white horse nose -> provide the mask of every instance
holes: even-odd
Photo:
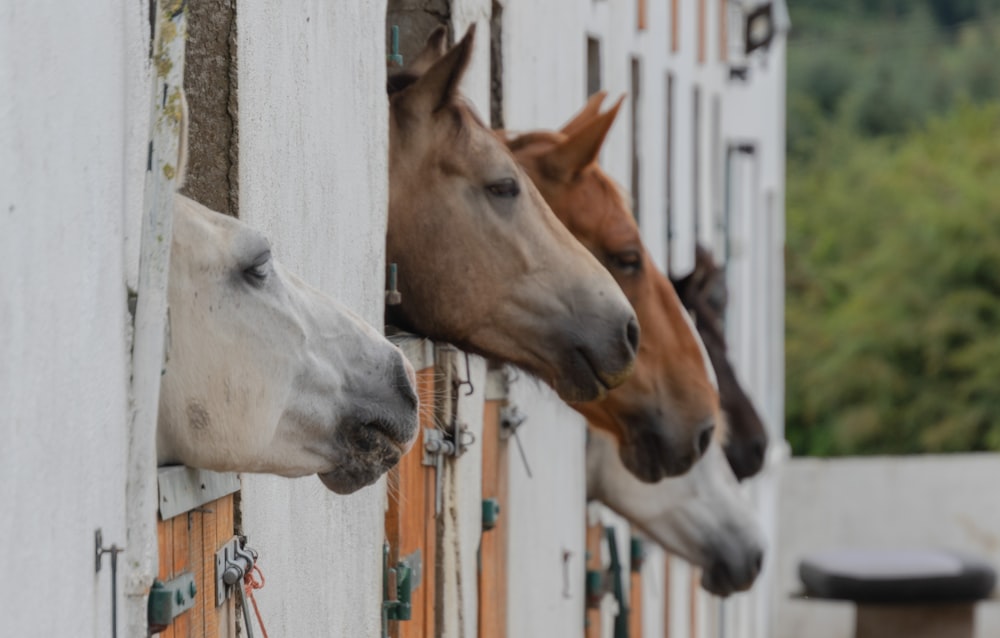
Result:
[[[400,387],[407,388],[409,394],[415,404],[418,403],[418,397],[416,392],[417,384],[416,372],[412,365],[402,352],[397,348],[399,358],[402,363],[402,374],[404,378],[401,380]]]

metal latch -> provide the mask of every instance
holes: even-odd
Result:
[[[241,536],[234,537],[215,553],[215,566],[216,606],[221,606],[230,596],[235,586],[240,586],[244,578],[253,568],[258,557],[258,553],[246,545],[246,538]]]
[[[174,619],[195,606],[197,591],[194,574],[190,572],[184,572],[178,576],[166,582],[155,580],[149,592],[148,605],[148,621],[150,634],[163,631],[171,624]]]
[[[435,517],[441,513],[443,498],[443,474],[445,457],[459,458],[474,442],[476,438],[465,423],[456,423],[454,434],[435,428],[425,428],[423,434],[424,449],[423,450],[422,465],[435,468]]]

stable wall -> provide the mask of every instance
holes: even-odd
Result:
[[[142,6],[100,0],[85,4],[56,2],[6,3],[0,8],[0,241],[0,434],[5,442],[0,448],[0,542],[7,550],[0,563],[6,576],[0,584],[0,609],[4,635],[34,637],[62,635],[70,624],[78,635],[111,635],[111,569],[108,555],[99,574],[94,571],[94,531],[101,527],[106,545],[125,545],[126,446],[131,412],[128,397],[130,320],[126,303],[126,273],[136,271],[137,249],[125,253],[124,241],[140,220],[149,92],[145,83],[148,18]],[[119,561],[119,609],[123,600],[125,561]],[[59,591],[59,613],[52,613],[52,592]]]
[[[384,4],[361,3],[255,0],[239,3],[237,14],[240,159],[239,163],[240,218],[270,236],[276,257],[314,286],[331,295],[375,326],[382,326],[387,183],[388,110],[385,93]],[[377,637],[381,630],[381,574],[385,479],[348,497],[329,493],[315,476],[292,480],[269,476],[243,475],[242,530],[257,551],[268,585],[256,595],[267,627],[283,636]]]

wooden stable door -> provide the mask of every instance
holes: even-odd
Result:
[[[602,638],[602,621],[600,601],[603,595],[599,596],[590,591],[590,574],[595,573],[603,574],[605,569],[602,554],[602,540],[604,536],[604,526],[598,522],[594,524],[588,524],[586,528],[586,567],[588,579],[588,586],[585,625],[585,638]]]
[[[393,638],[434,638],[437,634],[437,587],[436,576],[437,554],[437,519],[435,513],[436,491],[436,468],[423,464],[425,437],[428,430],[434,430],[438,408],[435,398],[437,394],[434,344],[422,339],[407,338],[393,340],[402,349],[417,372],[417,387],[420,404],[420,434],[412,449],[389,474],[388,483],[389,505],[385,521],[385,534],[389,549],[389,566],[395,566],[402,560],[413,570],[411,595],[411,619],[388,622],[388,634]]]
[[[629,609],[628,625],[630,638],[643,638],[642,605],[643,596],[641,567],[637,569],[633,567],[630,572]],[[633,561],[637,556],[633,555]]]
[[[157,529],[159,561],[158,581],[165,584],[192,576],[196,590],[193,607],[177,615],[158,636],[162,638],[236,638],[236,613],[235,596],[230,596],[220,605],[216,604],[216,580],[215,558],[217,551],[234,537],[234,493],[239,487],[239,480],[235,475],[213,473],[179,466],[160,468],[159,478],[160,518]],[[185,587],[185,595],[191,591]]]
[[[484,411],[482,444],[482,498],[484,502],[484,523],[479,552],[479,599],[478,638],[508,638],[507,621],[507,576],[509,500],[508,465],[508,441],[502,427],[502,411],[507,403],[507,392],[503,369],[495,369],[488,372]],[[492,517],[486,512],[493,502],[499,506],[498,516]],[[486,529],[488,518],[495,518],[493,529]]]

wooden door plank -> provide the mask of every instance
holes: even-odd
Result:
[[[173,530],[172,539],[172,577],[176,577],[183,572],[191,570],[191,537],[190,526],[192,519],[198,517],[189,513],[174,516],[170,521]],[[183,613],[173,620],[171,624],[174,634],[178,638],[187,638],[193,635],[192,630],[192,616],[199,611],[195,608]]]
[[[643,638],[642,610],[642,576],[641,571],[630,571],[629,613],[629,638]]]
[[[164,521],[159,519],[157,526],[158,549],[159,561],[158,579],[165,582],[173,577],[173,569],[174,565],[173,552],[173,524],[171,520]],[[162,638],[175,638],[175,634],[172,626],[168,626],[165,631],[154,634]]]
[[[509,485],[507,473],[508,463],[508,443],[500,438],[500,410],[504,403],[502,400],[488,400],[484,403],[482,482],[482,498],[496,498],[500,506],[499,518],[495,527],[491,530],[483,532],[480,545],[479,610],[479,638],[507,638],[507,551],[509,520],[508,493]]]
[[[603,558],[601,552],[601,542],[604,535],[604,527],[599,523],[594,525],[588,525],[586,531],[587,571],[594,570],[604,573]],[[602,620],[599,606],[594,609],[586,608],[586,625],[585,634],[586,638],[601,638]]]
[[[669,553],[664,552],[664,583],[663,587],[664,623],[664,638],[671,638],[670,622],[671,620],[671,599],[670,595],[671,589],[671,568],[670,563],[671,559]]]
[[[211,507],[216,511],[215,541],[212,562],[206,563],[206,582],[200,593],[201,602],[206,610],[215,610],[211,614],[214,618],[213,622],[218,636],[226,638],[236,638],[236,632],[235,597],[231,597],[220,606],[215,607],[215,589],[214,554],[233,537],[235,531],[234,510],[235,495],[231,494],[217,500]]]
[[[420,401],[420,433],[413,448],[390,473],[389,507],[386,514],[386,539],[390,545],[390,564],[394,565],[401,559],[419,551],[421,559],[420,578],[411,598],[411,620],[403,622],[390,622],[390,637],[395,638],[421,638],[435,636],[436,627],[434,611],[436,585],[435,580],[436,554],[436,521],[434,517],[434,469],[422,465],[424,429],[435,427],[435,368],[429,367],[417,371],[417,388]]]

